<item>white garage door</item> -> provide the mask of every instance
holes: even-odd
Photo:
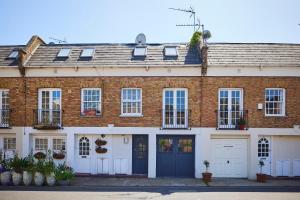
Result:
[[[212,139],[212,155],[211,170],[214,177],[230,177],[243,178],[247,177],[247,139]]]

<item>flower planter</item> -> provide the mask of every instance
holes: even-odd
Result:
[[[2,172],[1,175],[0,180],[1,178],[1,184],[4,185],[8,185],[9,184],[11,179],[11,175],[10,171],[4,171],[6,172]]]
[[[258,173],[256,174],[257,180],[257,182],[261,182],[262,183],[266,182],[267,178],[267,175],[265,174]]]
[[[44,176],[43,174],[39,172],[35,172],[34,177],[34,179],[35,185],[40,186],[42,186],[44,182],[45,177]]]
[[[107,152],[107,149],[106,148],[98,147],[97,147],[95,151],[97,152],[95,153],[102,154]]]
[[[207,182],[211,182],[212,177],[212,173],[204,172],[206,173],[202,173],[202,177],[203,181],[207,183]]]
[[[46,154],[42,152],[38,152],[34,154],[34,157],[39,160],[41,159],[45,159],[46,158]]]
[[[239,125],[239,130],[245,130],[245,125]]]
[[[54,186],[56,181],[55,179],[55,175],[52,171],[52,173],[46,176],[46,179],[47,185],[52,186]]]
[[[12,173],[12,181],[15,186],[17,186],[21,184],[22,180],[22,173],[18,173],[14,171]]]
[[[31,185],[32,181],[32,173],[27,171],[24,171],[23,174],[23,182],[25,186],[27,186]]]
[[[102,146],[107,144],[107,141],[99,139],[98,138],[95,142],[96,145],[98,146]]]
[[[65,157],[64,153],[59,152],[61,153],[55,153],[54,151],[53,155],[53,159],[59,160],[63,160]]]
[[[84,110],[84,114],[83,112],[84,116],[96,116],[96,110],[86,110],[85,112]]]

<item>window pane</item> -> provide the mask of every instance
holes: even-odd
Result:
[[[189,153],[193,152],[192,141],[192,139],[179,139],[178,142],[178,152]]]
[[[173,152],[173,140],[171,139],[159,139],[159,152]]]

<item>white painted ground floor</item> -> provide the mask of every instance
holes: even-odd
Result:
[[[210,164],[210,170],[214,177],[230,177],[254,179],[259,170],[258,161],[263,160],[265,164],[263,172],[272,176],[300,176],[300,128],[252,128],[248,130],[217,130],[213,128],[193,128],[189,130],[163,130],[159,128],[135,127],[66,127],[60,130],[37,130],[30,127],[13,127],[9,129],[0,129],[0,148],[8,157],[16,153],[25,157],[30,153],[45,152],[49,149],[53,152],[59,153],[62,149],[66,157],[62,159],[55,159],[55,163],[66,163],[74,168],[76,173],[95,174],[107,174],[111,175],[122,174],[130,175],[137,174],[144,174],[150,178],[161,177],[191,177],[202,178],[201,173],[205,171],[204,160],[208,160]]]

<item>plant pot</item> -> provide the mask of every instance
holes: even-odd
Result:
[[[46,176],[46,179],[47,185],[52,186],[54,186],[56,181],[55,179],[55,175],[52,171],[52,173]]]
[[[21,184],[22,180],[22,173],[18,173],[14,171],[12,173],[12,181],[15,186],[17,186]]]
[[[102,154],[107,152],[107,149],[106,148],[98,147],[97,147],[95,151],[97,152],[95,153]]]
[[[267,175],[265,174],[258,173],[256,174],[257,180],[257,182],[261,182],[262,183],[266,182],[267,178]]]
[[[1,184],[4,185],[8,185],[9,184],[11,179],[11,175],[10,171],[4,171],[6,172],[2,172],[1,175],[0,180],[1,178]]]
[[[38,152],[34,154],[34,157],[39,160],[41,159],[45,159],[46,158],[46,154],[42,152]]]
[[[31,185],[32,181],[32,173],[27,171],[24,171],[23,174],[23,182],[25,186],[27,186]]]
[[[59,160],[63,160],[65,157],[66,156],[62,153],[55,153],[54,151],[53,155],[53,159]]]
[[[239,130],[245,130],[245,125],[239,125]]]
[[[59,185],[64,186],[70,185],[71,181],[70,183],[70,180],[59,180],[58,183]]]
[[[204,172],[206,173],[202,173],[202,177],[203,181],[207,183],[207,182],[211,182],[212,177],[212,173]]]
[[[107,144],[107,141],[101,139],[97,139],[95,142],[96,145],[99,146],[103,146]]]
[[[40,186],[42,186],[44,182],[45,177],[44,176],[43,174],[39,172],[35,172],[34,177],[34,179],[35,185]]]

